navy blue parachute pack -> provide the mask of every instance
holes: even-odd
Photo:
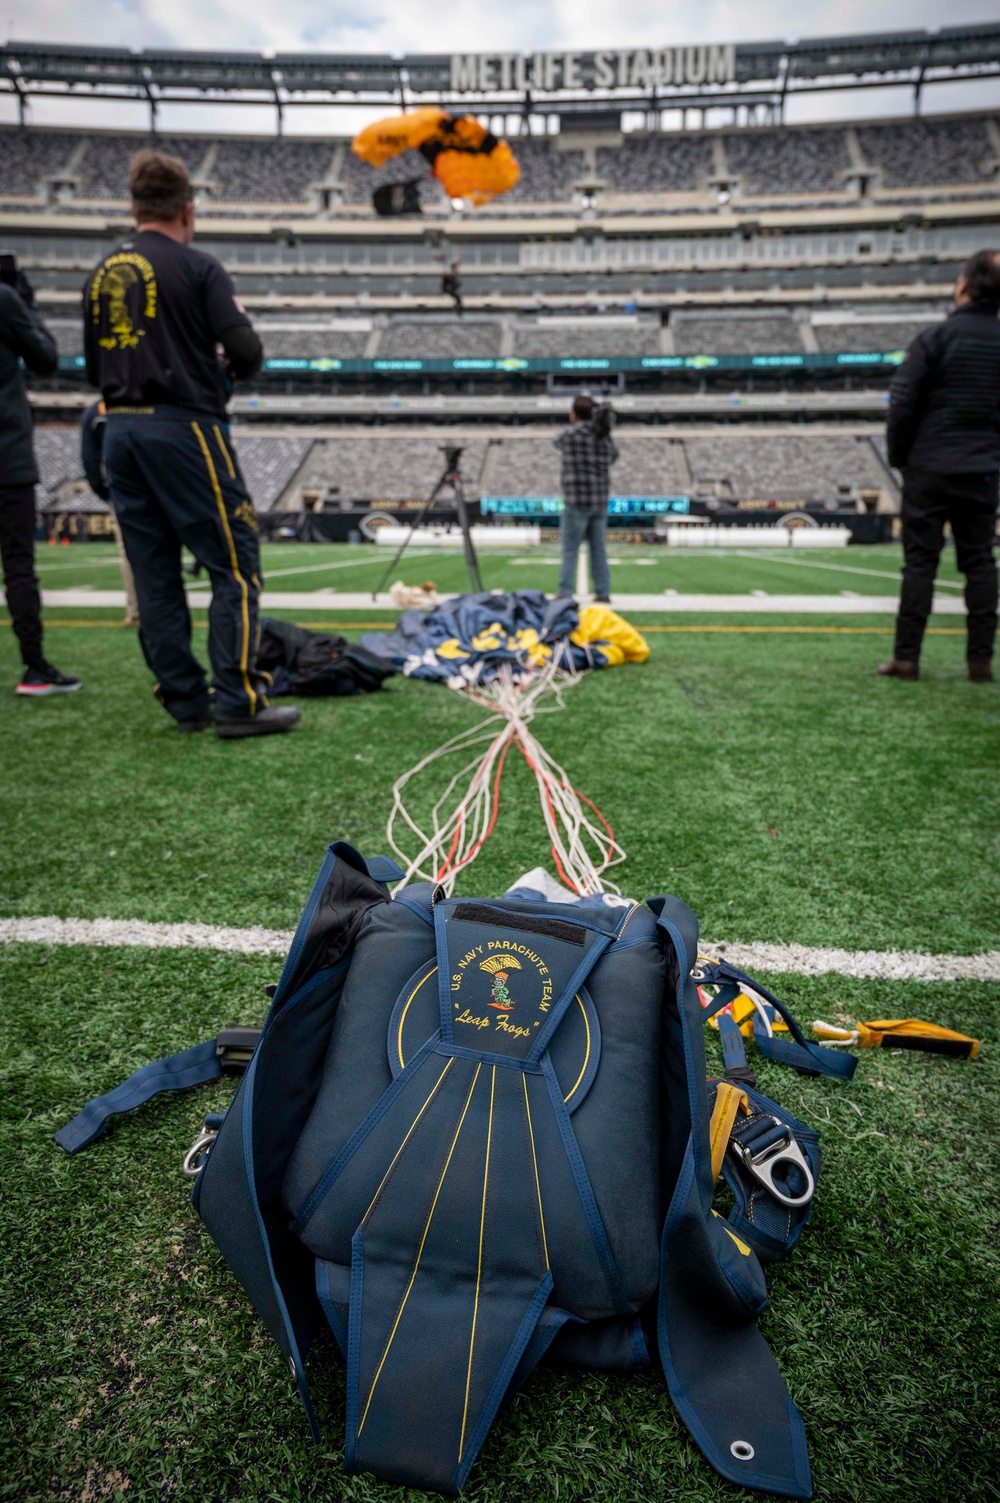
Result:
[[[150,1066],[90,1105],[56,1139],[72,1153],[103,1132],[109,1118],[165,1091],[214,1078],[232,1057],[245,1069],[229,1112],[209,1119],[193,1151],[194,1206],[285,1357],[318,1441],[303,1359],[315,1334],[328,1321],[347,1366],[346,1459],[348,1470],[446,1494],[460,1491],[495,1418],[542,1359],[607,1371],[644,1371],[660,1363],[677,1410],[710,1464],[736,1484],[793,1498],[811,1496],[804,1426],[755,1320],[768,1301],[762,1265],[788,1252],[808,1218],[821,1159],[816,1135],[754,1089],[738,1029],[723,1028],[726,1079],[706,1082],[702,1024],[749,980],[724,962],[699,960],[697,920],[679,899],[661,896],[644,903],[446,898],[426,884],[388,893],[400,869],[340,842],[330,847],[286,959],[265,1026],[244,1048],[225,1035]],[[791,1031],[780,1038],[762,1028],[760,1047],[806,1073],[850,1077],[855,1060],[807,1041],[775,997],[751,983]],[[717,1172],[733,1191],[728,1219],[712,1209]],[[719,988],[708,1010],[700,1002],[698,982]]]

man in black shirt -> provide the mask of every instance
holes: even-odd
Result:
[[[916,336],[892,382],[887,427],[888,459],[903,472],[902,517],[904,568],[893,660],[878,667],[881,675],[907,679],[918,679],[921,644],[933,601],[933,587],[947,523],[951,524],[958,568],[966,577],[968,676],[974,682],[991,682],[998,595],[994,550],[1000,458],[1000,253],[984,251],[972,256],[955,287],[955,308],[946,321]]]
[[[31,285],[9,257],[4,260],[11,280],[0,282],[0,545],[6,601],[25,667],[15,691],[20,695],[33,698],[80,689],[80,680],[62,674],[44,659],[40,595],[34,568],[35,488],[39,478],[32,442],[33,419],[27,398],[20,362],[36,375],[49,376],[57,369],[58,357],[55,342],[35,308]]]
[[[102,392],[108,415],[103,454],[110,491],[137,589],[142,650],[157,680],[156,693],[182,731],[202,731],[214,720],[216,733],[226,739],[289,730],[300,718],[296,708],[269,706],[256,662],[260,592],[259,524],[230,442],[225,406],[229,381],[250,378],[259,368],[263,350],[225,270],[214,258],[191,248],[195,221],[192,186],[182,162],[153,152],[140,152],[131,163],[130,186],[137,231],[97,266],[83,290],[87,379]],[[209,615],[209,652],[213,673],[211,696],[203,668],[191,651],[191,626],[181,568],[181,547],[185,544],[208,572],[213,591]]]

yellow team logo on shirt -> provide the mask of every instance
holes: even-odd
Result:
[[[103,349],[134,349],[145,333],[144,320],[157,317],[157,291],[154,271],[148,259],[134,252],[121,252],[108,257],[96,271],[90,290],[90,311],[92,323],[103,331],[97,342]]]
[[[257,515],[251,501],[245,499],[234,508],[232,513],[234,520],[245,523],[255,532],[259,532],[259,523]]]

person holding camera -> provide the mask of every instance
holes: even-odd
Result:
[[[610,467],[619,457],[610,432],[612,414],[610,407],[597,405],[589,396],[578,396],[573,402],[569,424],[554,441],[561,454],[561,480],[564,505],[561,526],[562,559],[558,585],[558,597],[574,596],[577,560],[581,543],[587,540],[591,581],[596,601],[610,604],[610,578],[606,545],[610,483]]]
[[[39,479],[32,438],[33,422],[20,362],[36,375],[49,376],[58,368],[56,343],[34,306],[34,294],[27,277],[18,270],[13,255],[0,255],[0,554],[7,607],[25,666],[15,690],[20,696],[36,698],[79,690],[81,680],[61,673],[44,658],[40,592],[34,566],[35,524],[35,488]]]
[[[129,184],[137,229],[97,266],[83,290],[84,340],[88,381],[101,391],[107,413],[103,452],[108,486],[135,581],[142,651],[157,680],[156,693],[182,732],[199,732],[212,725],[223,740],[290,730],[300,718],[297,708],[269,706],[265,691],[266,676],[256,670],[260,576],[259,522],[231,445],[226,404],[231,381],[251,378],[261,366],[262,346],[223,266],[213,257],[193,249],[195,214],[192,183],[181,160],[144,150],[133,158]],[[181,567],[181,546],[187,546],[210,577],[209,652],[213,673],[211,689],[191,647],[191,624]]]

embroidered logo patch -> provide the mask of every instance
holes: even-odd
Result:
[[[491,999],[487,1005],[508,1013],[515,1005],[515,1001],[511,996],[506,984],[510,970],[521,970],[521,963],[514,955],[492,955],[480,963],[480,969],[492,976]]]

